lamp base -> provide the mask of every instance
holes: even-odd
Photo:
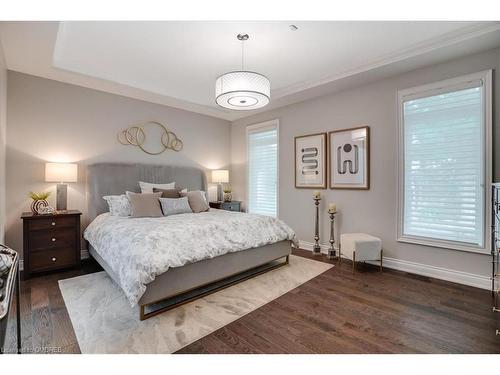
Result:
[[[56,210],[59,211],[66,211],[67,209],[67,184],[64,184],[60,183],[62,184],[57,184],[56,201]]]
[[[217,186],[217,201],[222,202],[223,200],[222,184],[220,182]]]

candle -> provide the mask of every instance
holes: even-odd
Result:
[[[337,208],[335,203],[331,203],[329,204],[328,213],[336,213]]]
[[[321,199],[320,192],[321,191],[314,191],[313,194],[313,198],[316,199]]]

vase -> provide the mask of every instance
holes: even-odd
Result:
[[[232,193],[230,192],[225,192],[223,198],[225,202],[229,202],[232,201]]]
[[[43,200],[33,200],[32,204],[31,205],[31,211],[35,214],[40,214],[40,210],[45,207],[48,207],[48,203],[46,200],[42,199]]]

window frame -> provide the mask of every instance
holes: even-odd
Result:
[[[245,132],[246,138],[246,180],[245,187],[246,185],[245,199],[247,203],[247,212],[249,212],[250,203],[249,200],[250,183],[249,152],[249,134],[258,131],[263,131],[267,130],[276,129],[277,135],[277,164],[276,187],[276,218],[279,218],[279,172],[280,174],[279,165],[280,138],[279,123],[278,119],[271,120],[246,126]]]
[[[398,171],[398,196],[397,241],[405,243],[415,244],[483,254],[490,254],[490,242],[489,230],[491,223],[491,204],[492,162],[492,69],[470,74],[429,84],[414,87],[398,91]],[[404,120],[404,102],[413,99],[435,95],[441,92],[448,92],[458,90],[466,85],[478,80],[482,82],[484,126],[482,130],[483,162],[483,184],[484,191],[483,214],[483,246],[478,246],[461,242],[404,234],[404,226],[405,188],[404,184],[405,174],[405,146],[404,141],[405,137]]]

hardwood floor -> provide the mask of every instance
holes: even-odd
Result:
[[[500,337],[495,336],[495,329],[500,327],[500,316],[490,310],[491,295],[488,291],[386,269],[381,273],[371,266],[361,266],[355,276],[351,272],[351,264],[347,260],[339,267],[335,267],[264,306],[182,349],[177,353],[500,353]],[[36,277],[22,282],[21,289],[22,342],[24,351],[60,353],[79,353],[79,347],[57,283],[59,279],[72,277],[100,270],[99,266],[92,261],[86,261],[81,269]],[[297,249],[296,255],[312,258],[312,253]],[[325,257],[320,257],[320,261],[329,262]]]

